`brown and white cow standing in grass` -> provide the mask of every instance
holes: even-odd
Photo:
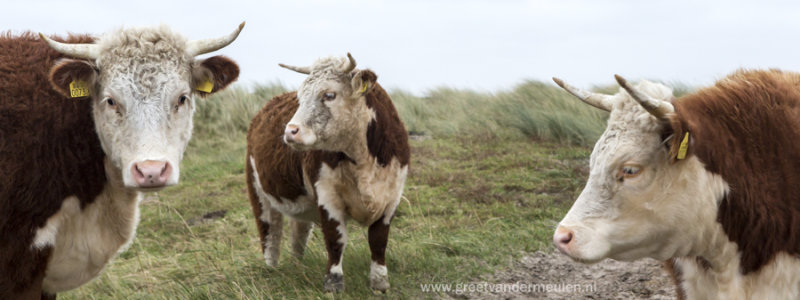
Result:
[[[0,299],[32,299],[54,297],[55,293],[76,288],[96,278],[107,264],[132,241],[139,218],[138,206],[142,193],[178,183],[180,161],[191,135],[195,94],[204,95],[221,90],[238,77],[238,65],[222,55],[196,61],[195,56],[221,49],[236,39],[243,26],[243,22],[234,32],[221,38],[190,41],[166,27],[122,29],[108,33],[96,39],[85,36],[71,36],[61,42],[28,33],[18,36],[0,35]]]
[[[643,82],[636,87],[629,86],[620,76],[616,78],[624,90],[613,96],[582,91],[554,79],[561,86],[589,104],[610,112],[607,129],[597,143],[591,156],[591,171],[585,188],[556,230],[554,240],[557,248],[575,260],[592,263],[606,258],[628,260],[649,257],[666,261],[678,285],[679,297],[694,299],[800,299],[800,142],[800,74],[771,70],[767,71],[739,71],[719,81],[714,85],[678,99],[673,99],[671,90],[663,85]]]
[[[319,59],[310,67],[280,66],[309,75],[297,91],[276,96],[254,117],[248,131],[247,165],[246,170],[249,195],[262,244],[262,251],[267,265],[275,267],[278,262],[283,225],[282,215],[290,216],[292,227],[292,248],[296,256],[302,256],[313,222],[321,226],[328,254],[328,264],[324,285],[325,291],[340,291],[344,289],[342,258],[347,239],[346,220],[352,219],[365,226],[369,226],[368,237],[372,258],[370,274],[370,285],[373,290],[386,291],[389,287],[385,256],[390,223],[401,198],[409,163],[409,149],[407,133],[388,95],[376,81],[377,77],[371,70],[357,70],[355,61],[348,52],[347,59],[329,58]]]

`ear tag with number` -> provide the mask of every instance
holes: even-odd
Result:
[[[207,93],[211,93],[213,89],[213,84],[210,80],[206,80],[197,86],[195,89],[199,91]]]
[[[70,94],[71,98],[73,98],[86,97],[90,95],[89,86],[87,82],[86,81],[78,80],[73,80],[69,85]]]
[[[360,93],[362,93],[366,92],[368,85],[367,83],[364,83],[362,89],[361,88]]]

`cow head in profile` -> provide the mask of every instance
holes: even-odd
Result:
[[[94,123],[103,149],[110,163],[114,168],[114,178],[120,178],[125,187],[143,190],[156,190],[179,182],[179,163],[192,133],[192,118],[195,108],[194,99],[195,95],[204,96],[222,89],[238,78],[239,67],[228,58],[218,56],[195,60],[195,56],[221,49],[234,41],[244,26],[243,22],[234,32],[224,37],[202,40],[188,40],[164,26],[153,28],[121,29],[101,36],[93,44],[72,44],[62,43],[40,35],[49,46],[59,52],[76,59],[65,58],[58,61],[50,70],[50,80],[55,90],[68,97],[84,98],[75,101],[92,101]]]
[[[376,81],[377,77],[371,70],[355,70],[356,63],[352,56],[348,53],[346,58],[338,58],[332,57],[319,59],[311,67],[297,67],[280,64],[283,67],[304,74],[308,76],[297,91],[299,107],[292,118],[286,126],[284,137],[284,141],[293,148],[300,150],[315,149],[333,151],[346,151],[348,146],[353,145],[353,132],[364,132],[370,122],[374,117],[374,112],[368,107],[364,96],[371,90]]]
[[[616,95],[604,95],[581,90],[553,78],[563,88],[590,105],[610,112],[607,128],[596,144],[590,158],[590,174],[584,189],[556,230],[553,241],[559,250],[576,260],[591,263],[607,258],[630,260],[647,257],[665,260],[671,257],[686,255],[692,246],[698,244],[695,236],[685,233],[698,231],[697,227],[716,217],[716,204],[699,205],[697,199],[721,199],[728,187],[721,178],[705,170],[702,163],[694,156],[676,159],[674,148],[683,138],[673,136],[670,120],[674,113],[672,90],[664,85],[643,81],[634,88],[618,75],[617,80],[622,87]]]

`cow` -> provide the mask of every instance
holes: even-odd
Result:
[[[554,233],[553,240],[558,249],[576,261],[591,263],[607,258],[626,261],[647,257],[664,261],[676,284],[679,299],[799,299],[800,295],[800,129],[800,74],[776,70],[738,70],[713,85],[677,99],[673,98],[671,90],[664,85],[643,81],[634,87],[617,74],[620,92],[612,96],[581,90],[554,78],[559,85],[588,104],[610,112],[607,128],[596,144],[590,158],[590,173],[585,187]]]
[[[395,109],[389,96],[377,82],[377,75],[369,69],[359,70],[353,57],[348,53],[346,58],[329,57],[319,59],[310,67],[279,65],[308,76],[296,92],[286,93],[272,98],[253,119],[248,130],[246,171],[248,192],[261,241],[261,249],[267,265],[273,267],[278,266],[284,214],[291,219],[293,255],[302,257],[312,225],[317,224],[321,227],[328,256],[328,263],[323,285],[326,292],[338,292],[344,289],[342,258],[347,239],[346,220],[352,219],[364,226],[368,226],[368,239],[372,260],[369,276],[372,290],[385,292],[389,287],[385,255],[390,224],[401,198],[408,170],[410,155],[407,132]]]
[[[235,40],[243,27],[243,22],[234,32],[223,37],[199,40],[188,40],[166,26],[118,29],[95,38],[85,35],[73,35],[63,38],[28,33],[0,35],[0,299],[55,298],[56,293],[76,288],[96,278],[110,261],[132,242],[139,219],[139,203],[144,192],[153,192],[178,183],[180,162],[191,135],[195,96],[202,97],[221,90],[238,78],[239,69],[236,63],[222,55],[199,60],[193,57],[223,48]]]

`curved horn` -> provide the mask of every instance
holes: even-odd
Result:
[[[304,74],[310,74],[311,70],[310,67],[300,67],[288,65],[283,64],[279,63],[279,66],[296,72]]]
[[[670,103],[657,99],[651,97],[639,91],[628,85],[627,81],[619,75],[615,74],[615,78],[621,87],[623,87],[642,107],[659,120],[668,120],[667,115],[674,112],[674,107]]]
[[[220,49],[230,44],[236,39],[243,28],[246,22],[242,22],[236,30],[229,35],[217,38],[212,38],[200,40],[194,40],[187,42],[186,48],[186,52],[191,56],[195,56],[215,51]]]
[[[553,81],[566,91],[580,99],[586,103],[594,107],[601,109],[605,111],[610,111],[612,107],[610,100],[611,96],[598,93],[594,93],[583,90],[572,86],[564,82],[560,78],[552,77]]]
[[[341,71],[346,74],[351,72],[356,66],[356,62],[350,53],[348,51],[347,56],[348,60],[346,62],[345,61],[341,67]]]
[[[51,48],[63,54],[74,57],[78,58],[91,59],[95,59],[99,57],[100,51],[99,46],[95,44],[75,44],[63,43],[55,41],[47,37],[43,34],[39,33],[40,38],[46,42]]]

